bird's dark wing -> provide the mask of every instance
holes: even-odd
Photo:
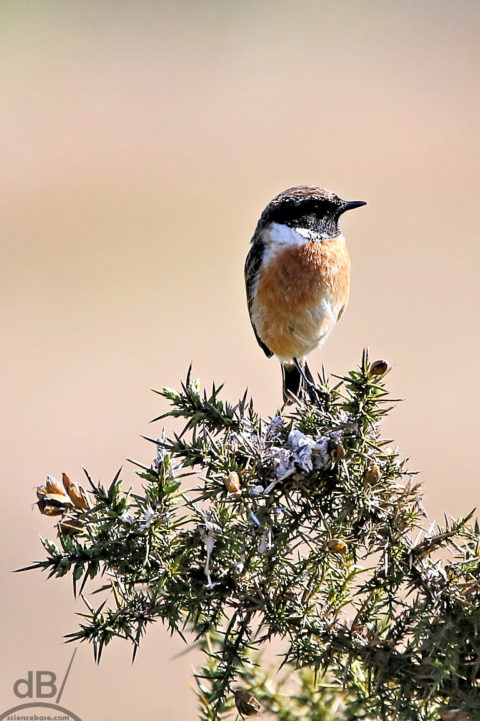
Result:
[[[261,266],[264,250],[264,244],[259,238],[254,236],[251,248],[247,256],[245,266],[245,278],[247,298],[248,307],[250,318],[257,342],[268,357],[272,357],[273,353],[260,338],[258,334],[252,319],[251,309],[253,301],[253,291],[255,282]]]

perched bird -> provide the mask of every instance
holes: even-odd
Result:
[[[245,266],[245,276],[248,306],[251,321],[258,343],[268,357],[275,355],[280,360],[282,369],[284,402],[291,402],[314,387],[313,378],[306,363],[306,356],[312,351],[322,346],[342,314],[348,301],[350,281],[350,260],[345,239],[339,228],[339,219],[344,212],[365,205],[365,201],[345,201],[323,187],[299,186],[285,190],[274,198],[263,211],[252,239]]]

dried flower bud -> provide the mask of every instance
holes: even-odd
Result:
[[[466,710],[459,708],[446,705],[441,705],[437,710],[437,712],[442,721],[471,721],[471,716]]]
[[[84,523],[78,519],[72,518],[67,518],[67,519],[60,521],[58,525],[58,528],[62,535],[67,536],[72,536],[77,534],[81,532],[84,528]]]
[[[229,494],[231,494],[235,497],[239,497],[241,494],[240,485],[240,481],[238,473],[232,470],[224,480],[225,486]]]
[[[339,460],[344,458],[346,454],[345,448],[344,447],[341,443],[337,443],[333,442],[331,445],[330,452],[331,458],[334,460]]]
[[[343,539],[337,538],[332,538],[328,543],[327,547],[329,552],[333,553],[337,553],[343,555],[345,555],[348,549],[348,545]]]
[[[38,500],[37,504],[41,513],[50,516],[62,515],[69,510],[74,508],[85,510],[89,508],[90,504],[85,491],[80,485],[71,482],[67,474],[63,473],[62,476],[63,486],[53,476],[48,476],[45,484],[38,486],[36,492]]]
[[[60,496],[66,496],[65,490],[59,482],[55,478],[51,476],[47,476],[47,479],[45,483],[37,487],[37,498],[43,498],[48,494],[52,494]]]
[[[380,376],[385,374],[389,368],[389,364],[387,360],[377,360],[372,363],[370,367],[370,374],[376,376]]]
[[[45,483],[37,487],[36,493],[38,500],[37,506],[42,514],[50,516],[63,515],[65,512],[73,507],[72,503],[61,484],[53,476],[48,476]]]
[[[62,478],[63,484],[67,493],[76,509],[86,510],[91,507],[85,491],[82,486],[71,481],[66,473],[62,473]]]
[[[262,706],[252,693],[243,689],[238,689],[234,692],[235,704],[239,712],[243,716],[252,716],[258,714]]]
[[[51,516],[62,515],[68,510],[72,509],[73,505],[66,494],[58,494],[48,493],[40,497],[37,504],[40,511],[43,515]]]
[[[374,485],[380,480],[381,476],[381,472],[377,465],[372,465],[365,470],[363,478],[366,485]]]

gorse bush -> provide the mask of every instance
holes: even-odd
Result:
[[[165,415],[183,421],[177,435],[150,439],[156,446],[156,459],[149,465],[136,464],[144,484],[142,493],[124,492],[119,473],[107,489],[90,480],[90,501],[77,484],[40,486],[39,503],[42,512],[61,515],[58,542],[43,541],[47,557],[30,566],[57,577],[72,574],[75,593],[80,593],[87,606],[79,627],[68,639],[91,642],[97,661],[114,636],[132,642],[134,655],[149,624],[159,619],[171,630],[203,648],[205,661],[196,678],[200,720],[211,721],[237,713],[253,716],[261,706],[282,721],[350,719],[412,720],[416,719],[480,719],[478,680],[480,676],[479,527],[465,518],[429,525],[413,472],[380,434],[380,423],[393,404],[384,386],[385,362],[370,363],[365,352],[360,367],[332,383],[320,378],[315,400],[302,402],[269,419],[262,419],[246,396],[234,405],[220,399],[221,387],[204,393],[190,373],[179,391],[165,388],[157,393],[171,405]],[[282,640],[281,671],[264,660],[261,651],[274,638]],[[99,577],[102,601],[93,606],[90,583]]]

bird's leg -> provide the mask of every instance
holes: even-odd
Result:
[[[300,374],[303,381],[311,403],[322,409],[329,395],[320,390],[316,385],[311,372],[306,362],[302,365],[297,358],[293,358],[294,364]]]
[[[307,392],[311,402],[316,404],[318,401],[317,393],[317,389],[314,382],[309,370],[306,372],[305,366],[300,363],[297,358],[293,358],[293,362],[299,373],[304,383],[305,388]]]

